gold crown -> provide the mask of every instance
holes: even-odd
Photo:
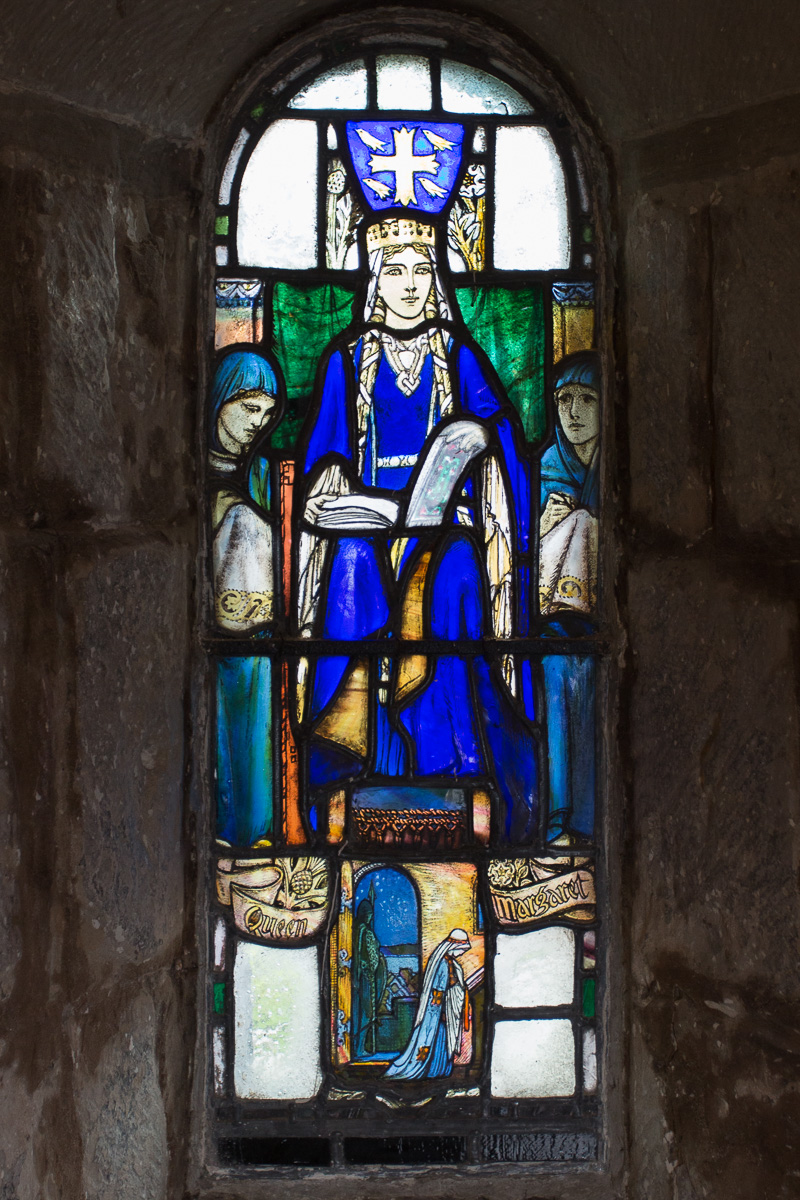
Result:
[[[421,223],[417,220],[405,218],[390,218],[372,225],[368,228],[366,236],[367,247],[370,252],[391,245],[410,245],[417,242],[429,245],[434,245],[434,227],[430,225]]]

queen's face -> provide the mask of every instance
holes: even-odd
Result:
[[[387,311],[387,324],[402,327],[411,326],[423,312],[433,285],[432,266],[427,256],[409,246],[383,263],[378,280],[378,295],[384,301]]]
[[[217,431],[220,443],[228,453],[239,455],[244,452],[269,420],[275,408],[276,397],[260,390],[239,393],[221,407],[218,418]]]
[[[557,400],[559,419],[566,438],[574,445],[578,446],[597,439],[599,434],[599,408],[598,395],[595,390],[580,384],[572,384],[562,387],[557,393]]]

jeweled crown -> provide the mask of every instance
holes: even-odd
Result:
[[[411,245],[415,243],[434,245],[434,226],[407,218],[391,218],[374,224],[367,229],[366,241],[369,252],[391,245]]]

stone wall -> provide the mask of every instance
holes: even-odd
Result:
[[[187,708],[195,542],[193,381],[196,369],[194,156],[176,146],[39,99],[13,96],[0,103],[4,147],[0,159],[0,245],[6,299],[0,353],[0,613],[2,848],[0,995],[3,1017],[0,1159],[0,1194],[8,1200],[178,1196],[182,1191],[188,1130],[188,1084],[193,1042],[192,816],[185,806],[189,746]]]
[[[195,1194],[191,1119],[196,1000],[195,907],[198,804],[193,782],[192,714],[203,694],[194,639],[197,518],[194,494],[198,300],[199,187],[207,126],[226,91],[280,30],[328,4],[263,4],[42,2],[36,14],[16,0],[0,45],[0,249],[6,296],[0,328],[0,1012],[0,1195],[5,1200],[171,1200]],[[800,1193],[798,906],[797,580],[800,544],[798,313],[800,68],[785,48],[796,43],[798,8],[787,3],[669,4],[658,10],[623,0],[563,5],[509,3],[487,6],[534,38],[587,107],[611,163],[619,387],[615,418],[621,564],[618,597],[626,638],[620,650],[619,793],[621,939],[623,1072],[615,1098],[628,1158],[613,1174],[613,1193],[629,1200],[743,1200]],[[519,1196],[593,1196],[592,1184],[538,1180]]]
[[[631,934],[631,1174],[635,1196],[655,1200],[797,1195],[800,1190],[798,968],[798,727],[797,704],[800,394],[795,327],[800,296],[798,200],[800,157],[788,151],[787,129],[797,129],[800,104],[781,101],[623,146],[620,153],[621,283],[619,336],[626,376],[621,453],[630,473],[623,535],[627,561],[625,592],[630,654],[623,697],[631,779],[628,827]]]

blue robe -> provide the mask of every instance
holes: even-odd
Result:
[[[332,742],[311,741],[309,765],[311,787],[368,774],[379,777],[474,777],[494,783],[504,808],[501,821],[509,841],[528,841],[536,829],[538,805],[537,741],[500,678],[499,665],[481,656],[443,656],[432,660],[424,686],[394,713],[383,704],[373,705],[374,737],[370,763],[358,762]],[[319,407],[309,430],[302,462],[306,481],[323,466],[336,462],[359,488],[406,489],[415,467],[387,465],[385,459],[418,456],[426,443],[433,388],[433,368],[430,354],[423,364],[418,387],[409,398],[399,390],[391,364],[382,356],[376,375],[363,467],[359,475],[354,397],[362,343],[358,341],[354,354],[336,349],[328,361]],[[406,548],[399,579],[389,565],[390,536],[343,536],[333,539],[328,583],[322,596],[321,637],[352,640],[392,635],[391,619],[416,559],[417,539]],[[437,543],[425,583],[431,604],[424,634],[441,640],[477,639],[491,634],[487,583],[473,481],[468,480],[461,503],[472,510],[474,529],[458,524],[436,530]],[[517,434],[507,406],[498,399],[475,353],[467,345],[450,345],[453,414],[470,414],[485,424],[506,476],[516,557],[528,551],[530,540],[530,470],[518,449]],[[311,722],[319,722],[337,695],[351,661],[346,656],[327,656],[317,661],[311,691]],[[528,628],[529,573],[526,567],[517,569],[515,633],[524,634]],[[441,415],[434,411],[434,429]]]
[[[272,664],[268,657],[241,657],[218,659],[216,689],[216,743],[217,837],[234,846],[250,847],[261,841],[270,841],[274,836],[273,822]],[[264,514],[270,511],[270,461],[266,453],[257,453],[253,458],[247,479],[243,478],[241,470],[215,476],[217,487],[248,495]]]
[[[542,658],[545,693],[545,713],[548,741],[549,800],[547,832],[550,839],[567,832],[591,839],[594,829],[595,785],[595,659],[592,655],[580,656],[553,655]],[[581,462],[558,423],[555,442],[541,457],[541,511],[552,492],[563,493],[573,498],[577,506],[597,515],[599,499],[597,454],[589,467]],[[562,619],[553,613],[545,636],[573,636],[592,632],[592,622],[570,614]]]
[[[385,1073],[387,1078],[407,1080],[448,1076],[452,1070],[454,1056],[448,1051],[446,1023],[446,998],[451,971],[458,970],[452,960],[445,955],[436,968],[429,997],[420,1021],[415,1025],[407,1046]]]

